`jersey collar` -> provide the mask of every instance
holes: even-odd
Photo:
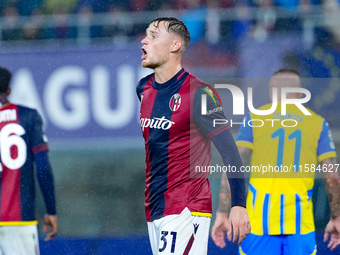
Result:
[[[184,68],[182,68],[178,73],[169,80],[167,82],[163,83],[157,83],[154,78],[154,81],[153,79],[152,87],[157,90],[163,89],[170,86],[176,82],[179,78],[181,78],[185,72]]]

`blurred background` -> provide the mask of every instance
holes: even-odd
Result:
[[[150,21],[158,16],[174,16],[184,20],[191,33],[191,43],[184,55],[183,65],[186,70],[201,78],[243,78],[247,81],[239,85],[244,92],[253,82],[255,107],[268,102],[268,78],[277,70],[284,67],[297,69],[305,79],[303,84],[313,94],[308,106],[329,121],[339,154],[340,142],[339,124],[340,90],[340,0],[246,0],[242,1],[224,0],[167,0],[0,0],[0,65],[5,66],[13,72],[11,101],[38,109],[43,118],[50,146],[50,158],[54,171],[60,232],[57,238],[47,243],[41,241],[41,254],[152,254],[148,242],[144,210],[144,183],[145,179],[144,144],[138,121],[139,103],[134,91],[138,80],[150,72],[140,66],[141,58],[141,40]],[[330,254],[322,243],[322,232],[329,218],[329,212],[323,178],[317,178],[313,195],[319,254]],[[237,247],[229,242],[226,249],[219,249],[209,240],[209,254],[236,254]],[[217,209],[217,200],[220,180],[212,177],[213,209]],[[45,210],[41,195],[37,191],[37,218],[42,219]],[[228,118],[232,118],[231,101],[224,99],[224,109]],[[219,154],[213,151],[213,163],[222,163]],[[258,78],[263,78],[263,82],[254,81]],[[236,135],[237,125],[232,131]]]

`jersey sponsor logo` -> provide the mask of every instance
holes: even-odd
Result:
[[[222,112],[223,110],[223,108],[222,107],[219,107],[215,108],[211,110],[207,110],[206,114],[209,115],[213,114],[217,112]]]
[[[162,118],[159,118],[155,117],[151,119],[147,118],[140,118],[140,122],[142,130],[144,131],[144,128],[148,128],[146,127],[157,129],[168,130],[175,122],[169,120],[162,116]]]
[[[180,94],[177,93],[175,94],[171,97],[169,104],[169,107],[171,111],[175,111],[178,110],[181,104],[181,98]]]
[[[15,109],[8,109],[10,110],[5,110],[0,112],[0,122],[13,121],[17,120],[17,116],[16,111]]]

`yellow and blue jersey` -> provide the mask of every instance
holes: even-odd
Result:
[[[336,157],[335,147],[333,142],[329,125],[325,119],[308,109],[311,115],[305,115],[294,105],[286,105],[286,115],[281,114],[281,103],[279,102],[276,110],[271,114],[262,116],[251,113],[247,114],[240,128],[236,141],[238,146],[246,147],[252,150],[250,165],[259,172],[252,170],[247,201],[247,208],[250,219],[253,234],[260,235],[305,234],[315,231],[313,213],[313,207],[311,197],[314,184],[314,178],[318,163],[328,158]],[[260,107],[259,110],[269,109],[271,104]]]

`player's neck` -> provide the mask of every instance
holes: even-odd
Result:
[[[7,97],[1,97],[0,95],[0,104],[4,104],[4,103],[8,102],[8,101]]]
[[[166,82],[168,81],[178,73],[182,68],[182,67],[179,61],[179,63],[171,63],[169,62],[155,69],[154,68],[155,78],[156,82],[161,84]]]

